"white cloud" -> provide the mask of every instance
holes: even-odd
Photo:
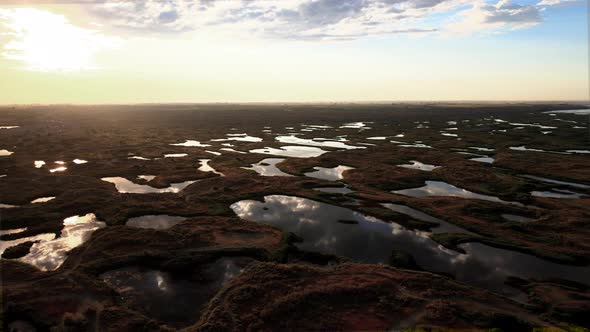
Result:
[[[447,34],[470,34],[478,32],[503,32],[531,27],[538,24],[542,23],[542,19],[540,15],[541,9],[534,5],[522,5],[515,3],[510,0],[501,0],[493,5],[487,3],[483,0],[479,0],[469,8],[458,13],[454,21],[446,25],[445,30]]]
[[[128,29],[161,33],[195,30],[224,29],[271,38],[302,39],[344,39],[392,33],[432,33],[439,29],[420,21],[432,14],[451,10],[468,1],[464,0],[279,0],[225,1],[194,1],[172,0],[167,1],[150,0],[143,2],[132,2],[110,1],[92,6],[92,12],[114,26]]]
[[[248,35],[269,38],[310,40],[349,39],[366,36],[401,33],[469,34],[479,32],[503,32],[530,27],[542,22],[541,13],[545,6],[569,3],[576,0],[542,0],[537,4],[524,5],[508,0],[497,0],[493,3],[485,0],[253,0],[245,1],[177,0],[149,0],[141,2],[102,0],[102,2],[93,6],[91,11],[114,26],[144,32],[164,33],[169,32],[221,30]]]
[[[548,6],[574,2],[576,0],[542,0],[536,5],[524,5],[508,0],[496,0],[492,3],[487,0],[231,0],[227,1],[205,0],[152,0],[138,1],[116,0],[79,0],[103,27],[131,30],[139,34],[152,33],[180,33],[188,31],[199,31],[205,33],[224,33],[235,38],[255,36],[261,38],[312,40],[352,39],[367,36],[390,34],[469,34],[479,32],[502,32],[530,27],[543,22],[540,13]],[[43,0],[49,2],[71,2],[68,0]]]
[[[573,4],[579,2],[579,0],[543,0],[536,4],[539,6],[547,6],[566,5]]]

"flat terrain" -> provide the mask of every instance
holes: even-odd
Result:
[[[375,330],[415,328],[522,331],[542,327],[557,331],[588,331],[590,317],[590,115],[555,112],[585,108],[579,105],[507,104],[458,104],[190,105],[0,107],[0,248],[2,252],[2,320],[5,330],[127,331],[212,330]]]

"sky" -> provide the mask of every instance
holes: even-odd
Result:
[[[504,101],[589,100],[588,0],[149,0],[143,1],[95,0],[1,0],[0,5],[0,104],[70,103],[74,104],[232,102],[354,102],[481,100]]]

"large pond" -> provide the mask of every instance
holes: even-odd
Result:
[[[190,279],[164,271],[136,266],[131,266],[105,272],[99,276],[103,281],[117,292],[125,304],[149,316],[163,321],[172,326],[178,327],[190,324],[198,319],[199,313],[215,293],[244,268],[252,259],[244,257],[222,257],[199,270],[199,281]]]
[[[264,202],[249,200],[240,201],[231,205],[232,210],[241,218],[250,221],[274,225],[285,231],[292,232],[303,238],[303,242],[296,245],[303,250],[326,253],[347,257],[356,261],[368,263],[387,263],[393,251],[401,251],[412,255],[418,265],[425,270],[453,275],[459,281],[496,291],[515,298],[522,298],[523,294],[504,283],[508,276],[527,278],[561,278],[575,281],[590,285],[590,267],[578,267],[559,264],[543,260],[534,256],[474,243],[469,243],[460,245],[465,254],[444,247],[431,239],[431,232],[411,230],[405,228],[398,224],[385,222],[373,217],[364,215],[349,209],[298,197],[278,195],[264,197]],[[390,206],[390,208],[415,217],[433,222],[439,221],[416,210]],[[452,232],[465,232],[457,227],[446,223],[440,225]]]
[[[22,243],[31,242],[35,242],[31,247],[28,254],[18,259],[23,262],[27,263],[43,271],[50,271],[55,270],[61,266],[66,259],[68,252],[84,243],[89,239],[93,232],[106,226],[105,222],[99,221],[93,213],[80,216],[73,216],[63,220],[63,228],[59,237],[56,238],[55,233],[45,233],[9,241],[0,241],[0,253],[9,248]],[[9,230],[4,234],[11,234],[24,232],[26,228],[14,230]]]

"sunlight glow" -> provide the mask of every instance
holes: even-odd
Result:
[[[18,8],[14,9],[0,9],[0,26],[7,31],[3,36],[8,36],[9,40],[4,46],[4,50],[1,54],[4,58],[23,62],[28,70],[37,71],[75,71],[97,69],[94,60],[96,52],[104,48],[116,45],[116,40],[100,34],[95,31],[74,26],[62,15],[55,14],[42,10],[30,8]]]

